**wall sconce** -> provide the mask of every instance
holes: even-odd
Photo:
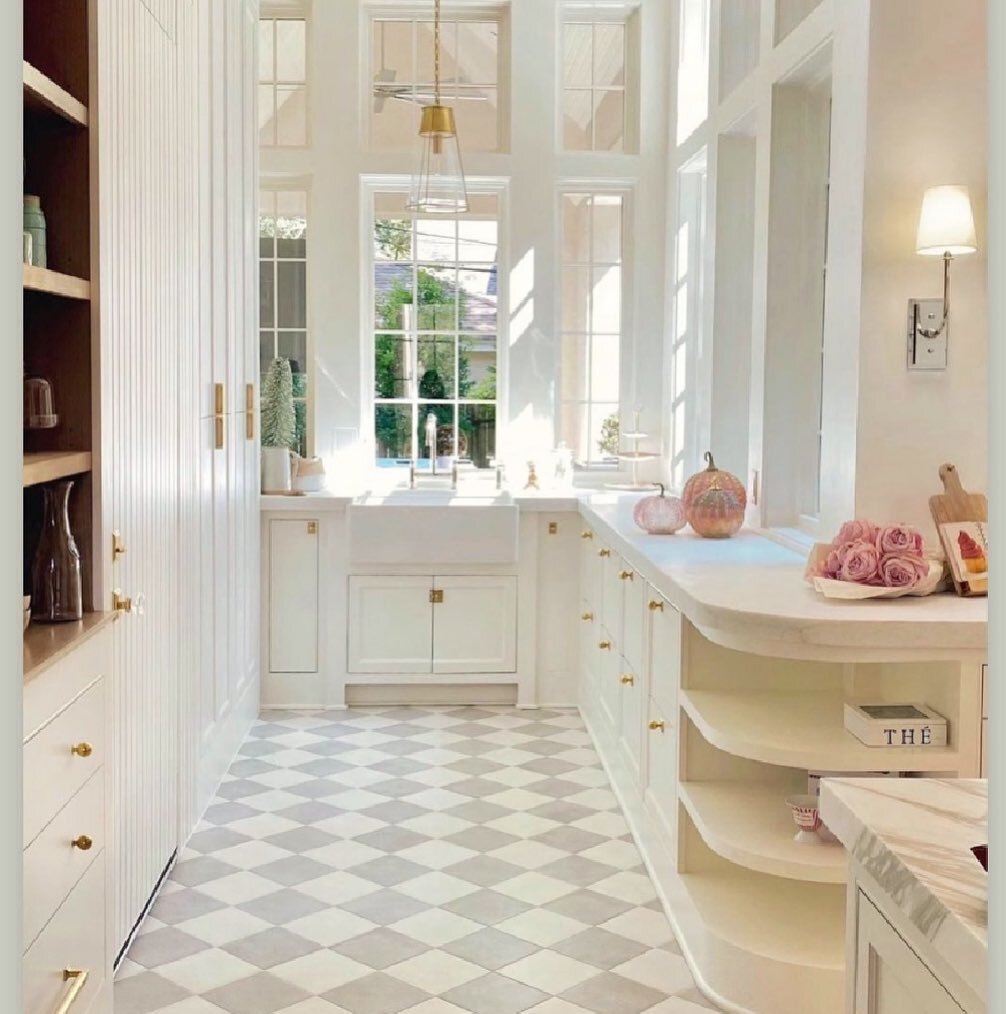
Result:
[[[977,248],[973,213],[967,186],[945,185],[927,189],[924,193],[917,232],[916,253],[927,256],[942,256],[944,265],[944,290],[942,302],[934,299],[909,299],[908,368],[915,370],[941,370],[946,368],[948,359],[948,328],[950,312],[950,267],[953,256],[974,253]]]

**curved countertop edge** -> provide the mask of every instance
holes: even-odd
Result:
[[[825,778],[821,790],[821,816],[828,827],[846,847],[852,861],[859,864],[889,902],[930,945],[941,960],[964,977],[966,984],[984,1000],[988,944],[988,908],[987,875],[969,850],[974,845],[987,843],[987,781],[982,779],[857,779]]]
[[[804,559],[799,554],[754,531],[744,530],[731,540],[702,539],[686,532],[673,536],[651,536],[635,527],[630,514],[638,495],[582,490],[574,492],[512,492],[513,500],[522,512],[577,513],[667,600],[679,610],[705,637],[722,647],[772,657],[822,661],[874,662],[907,660],[983,662],[987,654],[987,599],[961,598],[952,593],[913,599],[850,602],[825,600],[803,582]],[[263,515],[345,512],[358,494],[348,491],[328,491],[300,496],[263,495],[259,501]]]

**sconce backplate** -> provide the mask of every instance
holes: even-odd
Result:
[[[937,337],[930,339],[916,333],[916,322],[923,328],[937,328],[943,318],[943,299],[910,299],[908,303],[907,342],[907,369],[930,372],[946,370],[948,363],[948,340],[949,322]]]

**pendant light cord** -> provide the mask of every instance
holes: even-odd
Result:
[[[434,66],[435,88],[435,104],[440,106],[440,31],[441,9],[441,0],[435,0],[434,43]]]

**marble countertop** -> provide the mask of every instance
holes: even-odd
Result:
[[[878,779],[824,779],[821,792],[821,816],[828,827],[845,845],[852,859],[866,870],[894,904],[952,968],[966,971],[968,983],[983,996],[987,953],[987,874],[969,850],[973,846],[987,843],[987,781],[965,779],[882,778]]]

